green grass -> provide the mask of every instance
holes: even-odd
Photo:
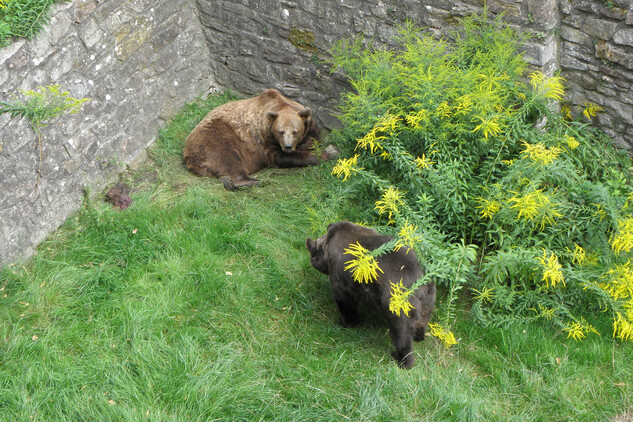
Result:
[[[21,38],[32,39],[48,21],[51,7],[56,3],[70,0],[0,0],[0,48],[9,44],[16,38]]]
[[[304,241],[351,208],[335,200],[338,183],[329,176],[331,163],[308,169],[266,170],[256,175],[263,183],[246,191],[228,192],[215,180],[193,176],[182,166],[181,149],[186,135],[208,109],[235,97],[226,95],[188,105],[162,133],[146,166],[124,177],[133,188],[133,204],[122,212],[99,200],[86,201],[85,207],[39,247],[37,255],[24,267],[10,266],[0,272],[0,421],[110,421],[307,420],[424,421],[459,420],[483,421],[599,421],[611,419],[631,408],[633,346],[594,336],[579,343],[538,324],[499,331],[470,324],[466,308],[454,328],[461,343],[448,350],[432,337],[415,345],[416,364],[411,371],[399,370],[389,355],[392,347],[384,323],[369,320],[356,329],[340,328],[327,277],[311,268]]]

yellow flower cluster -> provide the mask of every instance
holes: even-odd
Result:
[[[357,242],[358,243],[352,244],[344,250],[344,254],[352,255],[354,259],[347,261],[346,264],[345,270],[351,270],[354,281],[361,283],[370,283],[377,279],[378,275],[377,271],[383,272],[380,268],[376,260],[369,252],[369,251]]]
[[[486,141],[490,135],[497,136],[501,133],[502,129],[499,121],[499,117],[495,116],[488,119],[478,116],[473,116],[478,119],[482,122],[474,128],[471,132],[482,133]]]
[[[606,272],[606,277],[608,278],[607,282],[600,284],[600,287],[608,293],[614,300],[625,299],[633,299],[633,268],[631,264],[631,259],[624,264],[618,265]]]
[[[407,247],[407,254],[410,249],[414,247],[414,245],[421,241],[422,237],[416,234],[418,227],[415,225],[410,224],[406,221],[402,226],[399,234],[399,238],[394,246],[394,250],[399,251],[403,247]]]
[[[482,91],[494,91],[498,89],[500,85],[500,82],[508,80],[508,77],[504,73],[498,74],[494,71],[489,74],[477,74],[476,76],[482,80],[478,85],[478,89]]]
[[[585,338],[588,333],[593,332],[598,334],[597,330],[583,319],[581,322],[572,322],[566,325],[563,329],[564,332],[565,330],[568,334],[567,338],[572,338],[577,341],[580,341]]]
[[[337,163],[332,170],[332,174],[338,177],[343,176],[343,181],[347,180],[347,178],[351,176],[352,173],[357,172],[361,170],[361,168],[357,167],[359,155],[357,154],[352,157],[348,159],[339,159]]]
[[[565,104],[561,106],[560,114],[564,117],[563,118],[567,120],[572,120],[573,117],[572,116],[570,107],[567,105]]]
[[[629,301],[625,306],[625,314],[624,318],[621,312],[616,312],[616,316],[614,317],[613,328],[614,326],[613,337],[625,341],[629,341],[633,340],[633,302]]]
[[[389,304],[389,311],[400,317],[401,311],[408,317],[410,311],[415,308],[409,303],[408,298],[412,292],[404,287],[401,280],[397,285],[391,282],[391,296]]]
[[[543,189],[538,189],[521,196],[513,196],[507,201],[514,204],[510,208],[518,210],[517,219],[525,218],[523,219],[533,221],[537,220],[543,230],[547,224],[555,224],[555,220],[563,215],[556,209],[556,204],[552,202],[549,196],[543,192]]]
[[[357,146],[370,151],[373,155],[377,149],[383,149],[379,142],[388,138],[385,134],[392,135],[397,131],[397,126],[401,119],[398,115],[387,114],[377,121],[374,126],[364,137],[357,140]]]
[[[367,133],[364,137],[357,140],[357,147],[359,147],[370,150],[371,153],[374,153],[378,149],[382,149],[382,146],[380,145],[380,141],[386,139],[386,136],[378,136],[374,127],[371,131]]]
[[[526,156],[535,163],[543,165],[547,165],[555,161],[562,151],[560,148],[556,147],[547,148],[544,144],[540,143],[534,144],[530,144],[524,141],[523,144],[526,149],[520,153]]]
[[[582,266],[587,260],[586,253],[584,249],[580,246],[574,243],[575,247],[574,251],[572,253],[572,262],[576,264],[577,265]]]
[[[481,205],[475,208],[481,209],[480,214],[482,218],[487,218],[492,219],[495,214],[500,211],[501,205],[498,201],[494,200],[495,199],[491,200],[483,198],[477,198],[477,201],[481,203]]]
[[[437,114],[444,118],[447,118],[451,116],[452,112],[451,108],[446,101],[444,101],[438,106],[436,110]]]
[[[618,230],[617,234],[613,236],[610,240],[611,245],[616,254],[618,254],[622,251],[629,252],[633,247],[633,217],[629,217],[618,221]]]
[[[564,140],[567,145],[570,149],[575,149],[579,147],[580,145],[580,143],[573,137],[568,135],[564,135]]]
[[[417,157],[414,161],[415,164],[418,169],[429,169],[432,164],[436,164],[428,158],[423,153],[421,157]]]
[[[421,129],[423,123],[429,122],[429,113],[427,109],[422,109],[417,112],[407,115],[405,118],[406,123],[414,129]]]
[[[562,100],[564,93],[564,88],[562,83],[565,79],[561,77],[548,77],[540,72],[534,72],[529,75],[531,84],[537,96],[552,99],[558,101]]]
[[[583,110],[583,115],[588,119],[586,120],[591,120],[591,117],[595,117],[600,112],[604,111],[600,106],[590,103],[585,103],[585,106]]]
[[[454,335],[450,329],[445,329],[439,324],[429,324],[429,327],[431,330],[430,334],[435,337],[442,342],[447,349],[453,345],[457,344],[457,340],[456,340]]]
[[[464,115],[469,113],[472,109],[473,101],[470,96],[471,95],[463,95],[456,100],[457,104],[455,108],[455,115]]]
[[[555,287],[559,283],[565,284],[564,277],[562,271],[562,267],[558,260],[558,257],[552,252],[548,258],[547,253],[545,250],[543,253],[543,257],[537,257],[542,267],[543,273],[542,277],[542,281],[545,281],[548,287]]]
[[[393,214],[399,212],[399,208],[404,202],[402,198],[403,197],[403,193],[397,189],[391,186],[386,190],[384,191],[382,195],[380,200],[376,201],[375,209],[377,209],[380,214],[388,214],[389,222],[393,221]]]

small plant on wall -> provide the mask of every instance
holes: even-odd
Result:
[[[526,71],[526,64],[516,48],[517,35],[499,22],[490,23],[478,16],[466,19],[454,45],[424,35],[410,24],[400,29],[397,51],[364,44],[362,40],[340,42],[332,50],[334,66],[346,72],[354,90],[342,95],[342,130],[336,135],[347,157],[339,160],[332,173],[343,179],[343,191],[367,213],[361,217],[397,237],[391,244],[369,254],[374,256],[402,246],[414,249],[428,269],[420,284],[432,278],[447,292],[431,332],[448,346],[456,342],[451,330],[460,289],[468,292],[470,317],[481,324],[502,327],[539,319],[558,328],[574,341],[598,333],[625,341],[633,339],[633,192],[630,157],[615,151],[607,137],[581,122],[568,121],[549,105],[564,98],[564,79]],[[394,309],[401,308],[408,293],[394,289]]]
[[[66,114],[72,114],[77,112],[89,98],[78,99],[71,97],[69,93],[61,90],[59,85],[53,85],[38,88],[34,90],[23,90],[22,93],[23,100],[14,95],[9,102],[0,101],[0,114],[8,113],[12,117],[22,117],[29,120],[32,128],[37,136],[37,140],[39,155],[36,187],[41,176],[42,150],[42,135],[41,131],[47,124],[50,119]]]

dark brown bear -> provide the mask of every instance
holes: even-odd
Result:
[[[340,324],[345,327],[353,326],[359,322],[358,304],[369,305],[369,309],[383,315],[387,320],[392,341],[396,350],[391,354],[401,368],[410,369],[413,365],[412,340],[420,341],[424,339],[430,317],[433,310],[436,297],[436,289],[433,283],[429,282],[418,289],[409,298],[413,308],[407,317],[403,312],[398,316],[388,310],[391,296],[391,282],[397,283],[401,281],[405,287],[409,287],[424,274],[413,251],[406,252],[405,248],[378,257],[377,262],[383,273],[378,272],[378,278],[373,283],[361,284],[353,280],[351,272],[345,270],[346,262],[355,258],[342,252],[351,245],[357,242],[368,250],[373,250],[392,239],[390,236],[382,235],[371,229],[345,221],[341,221],[328,226],[327,233],[316,240],[307,239],[306,246],[310,252],[312,265],[319,271],[330,276],[332,294],[340,312]]]
[[[247,176],[266,167],[278,168],[307,166],[317,164],[318,158],[309,151],[313,140],[318,139],[318,130],[310,109],[288,99],[273,89],[268,89],[257,97],[230,102],[214,109],[199,123],[187,137],[184,152],[184,160],[187,167],[194,173],[198,175],[220,178],[226,188],[230,190],[240,187],[252,186],[260,181]]]

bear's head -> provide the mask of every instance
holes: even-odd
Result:
[[[325,246],[326,238],[327,234],[326,234],[316,239],[318,240],[313,240],[309,238],[306,241],[306,246],[310,253],[310,260],[313,267],[319,271],[324,274],[329,274],[329,267],[326,256]]]
[[[267,116],[271,123],[271,131],[274,138],[279,144],[281,148],[284,152],[290,152],[295,151],[296,146],[302,141],[307,132],[311,122],[310,120],[311,112],[310,108],[306,108],[296,111],[290,107],[285,107],[277,111],[268,111]]]

